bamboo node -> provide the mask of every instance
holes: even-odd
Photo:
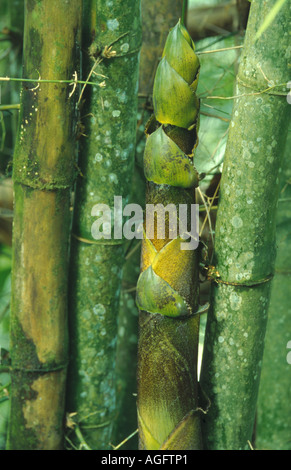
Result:
[[[15,372],[32,373],[36,373],[43,374],[61,371],[67,368],[68,366],[68,362],[64,362],[59,364],[54,367],[50,367],[44,368],[46,367],[41,368],[37,368],[23,367],[12,365],[10,367],[11,372]]]
[[[273,279],[274,275],[273,273],[272,273],[268,275],[264,278],[257,280],[241,282],[227,281],[221,279],[221,276],[219,272],[215,266],[209,266],[204,268],[207,270],[207,279],[214,282],[218,284],[230,285],[231,286],[246,288],[255,287],[258,285],[263,284],[269,282]]]
[[[125,239],[103,239],[97,240],[89,239],[79,236],[76,234],[72,232],[71,235],[74,238],[79,241],[83,243],[89,244],[102,245],[122,245],[128,241],[124,238]]]

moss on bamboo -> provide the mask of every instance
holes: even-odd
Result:
[[[197,252],[192,250],[182,251],[179,238],[171,239],[170,215],[166,214],[166,235],[160,240],[158,236],[159,224],[154,217],[150,223],[145,219],[145,236],[142,246],[141,272],[137,285],[137,304],[140,310],[140,325],[138,375],[138,409],[140,449],[201,449],[201,442],[197,390],[197,353],[199,318],[195,314],[198,307],[198,263]],[[154,110],[156,119],[151,119],[147,127],[147,139],[144,157],[145,175],[148,181],[146,200],[146,204],[173,204],[177,209],[180,204],[185,204],[188,209],[195,203],[195,193],[194,189],[199,181],[191,160],[197,143],[197,137],[199,102],[194,93],[196,89],[199,70],[199,62],[194,50],[194,46],[185,28],[178,22],[168,36],[164,49],[163,58],[158,67],[154,85]],[[147,232],[150,227],[154,235],[152,239],[147,238]],[[166,82],[167,94],[163,91]],[[168,171],[170,165],[172,171]]]
[[[43,84],[34,88],[23,86],[18,134],[13,163],[13,174],[15,199],[13,241],[12,292],[11,307],[11,353],[12,367],[11,408],[7,449],[60,449],[63,442],[64,399],[67,361],[67,277],[70,217],[70,203],[74,172],[75,153],[74,148],[74,118],[75,114],[74,99],[68,100],[70,87],[62,85]],[[44,78],[57,80],[71,77],[78,62],[77,48],[81,2],[77,0],[70,3],[44,0],[40,2],[27,0],[25,12],[24,50],[24,77],[32,78],[39,73]],[[54,29],[50,26],[53,21]]]

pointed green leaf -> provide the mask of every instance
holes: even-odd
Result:
[[[157,69],[153,92],[153,102],[155,115],[158,121],[164,124],[171,124],[188,129],[190,127],[195,123],[199,107],[199,101],[193,91],[185,80],[170,66],[165,57],[161,61]]]
[[[180,23],[178,23],[170,32],[167,38],[163,54],[163,58],[165,56],[167,61],[176,71],[190,86],[194,81],[200,66],[199,60],[193,49],[192,41],[190,43],[182,32]]]
[[[154,272],[151,266],[140,274],[137,285],[137,296],[136,301],[138,308],[139,308],[150,313],[160,313],[160,314],[172,317],[176,317],[189,314],[190,309],[183,298],[165,281]]]
[[[145,175],[148,181],[152,181],[157,184],[166,184],[177,187],[186,188],[194,187],[198,185],[198,175],[190,159],[181,150],[172,139],[167,136],[163,130],[161,125],[159,129],[150,135],[147,140],[144,155],[144,167]]]

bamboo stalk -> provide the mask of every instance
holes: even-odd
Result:
[[[162,223],[156,218],[144,220],[145,233],[142,246],[141,273],[137,285],[137,304],[140,310],[140,327],[138,361],[138,411],[140,450],[168,449],[197,449],[201,448],[197,390],[197,357],[199,316],[194,314],[198,308],[198,258],[195,250],[182,251],[179,236],[172,239],[170,234],[171,228],[169,213],[166,217],[166,230],[164,236],[160,238],[158,233]],[[177,209],[181,203],[189,209],[195,202],[196,173],[190,158],[197,144],[197,134],[199,103],[195,96],[199,69],[199,62],[194,50],[194,45],[186,29],[179,22],[169,33],[155,79],[153,97],[155,118],[151,119],[147,128],[147,139],[144,156],[144,167],[147,184],[146,204],[163,204],[164,207],[171,204]],[[148,232],[149,227],[152,231],[152,237]]]
[[[286,4],[272,24],[259,39],[255,40],[256,31],[274,4],[274,0],[252,2],[241,63],[237,78],[237,90],[225,157],[216,227],[215,251],[213,272],[212,305],[208,317],[201,377],[201,384],[212,405],[203,422],[203,433],[207,449],[247,449],[252,437],[261,367],[271,282],[274,273],[275,251],[275,216],[278,197],[278,176],[286,134],[289,109],[286,99],[286,87],[279,87],[262,94],[255,93],[274,84],[287,83],[287,52],[288,47],[287,30],[290,17],[290,6]]]
[[[67,362],[67,278],[71,191],[75,175],[74,164],[75,160],[73,123],[75,114],[74,100],[69,98],[69,86],[43,84],[38,87],[23,87],[22,92],[19,128],[13,163],[14,197],[13,256],[11,314],[11,377],[11,408],[7,449],[61,449],[63,440],[64,399]],[[43,0],[39,2],[27,0],[25,4],[24,53],[24,76],[29,78],[38,73],[54,80],[71,77],[76,66],[81,2],[74,0],[69,3],[64,0]]]
[[[113,212],[114,196],[121,196],[124,205],[129,202],[134,161],[134,150],[136,131],[136,121],[139,53],[141,42],[140,1],[108,2],[101,5],[97,0],[88,0],[84,3],[83,28],[83,45],[84,49],[83,78],[90,77],[90,81],[99,81],[99,74],[105,77],[106,87],[86,87],[82,96],[84,103],[81,111],[84,129],[80,144],[79,164],[81,173],[77,181],[75,203],[71,260],[70,301],[71,362],[68,386],[68,411],[77,412],[79,427],[89,447],[93,449],[109,449],[112,429],[116,411],[116,376],[115,367],[119,298],[124,257],[124,241],[122,236],[115,240],[112,226],[112,239],[95,240],[91,232],[92,224],[96,219],[91,215],[93,207],[100,203],[106,204]]]
[[[291,348],[289,341],[291,340],[290,284],[291,280],[291,209],[290,205],[291,187],[291,164],[289,153],[291,140],[289,134],[280,180],[280,191],[277,214],[276,225],[277,251],[275,276],[272,287],[266,334],[261,378],[259,392],[257,409],[255,449],[291,450],[290,430],[291,426],[290,383],[290,359],[288,355]]]

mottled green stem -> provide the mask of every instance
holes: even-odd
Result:
[[[124,239],[114,239],[113,220],[114,196],[122,196],[123,206],[129,202],[133,172],[136,126],[139,54],[141,42],[140,0],[104,2],[85,0],[83,16],[83,80],[87,78],[94,67],[90,80],[100,82],[100,75],[106,84],[105,88],[87,86],[83,94],[84,104],[81,111],[84,128],[80,144],[79,166],[81,171],[77,182],[73,228],[71,263],[70,306],[71,363],[68,386],[68,411],[77,412],[77,418],[84,439],[92,449],[110,449],[111,433],[116,411],[116,377],[115,368],[118,313],[122,271],[124,260]],[[100,203],[107,204],[112,210],[112,239],[96,240],[91,232],[92,226],[96,219],[91,213],[94,206]]]
[[[260,375],[271,283],[274,271],[275,253],[275,217],[279,186],[278,178],[286,135],[288,117],[290,110],[286,100],[287,88],[283,86],[270,89],[267,93],[259,94],[270,84],[280,84],[288,82],[288,50],[290,59],[290,49],[288,39],[288,31],[290,16],[290,4],[286,4],[270,26],[259,39],[255,41],[255,33],[273,5],[273,0],[252,2],[243,53],[237,78],[237,95],[242,95],[235,99],[224,164],[217,218],[214,261],[217,279],[217,283],[213,283],[211,308],[208,317],[201,377],[201,384],[212,405],[204,420],[203,432],[206,447],[210,449],[248,449],[252,436]]]
[[[290,356],[291,344],[291,316],[290,295],[291,273],[291,163],[290,155],[291,133],[289,135],[280,181],[280,190],[277,214],[277,225],[276,229],[277,243],[277,252],[274,281],[272,286],[264,353],[258,400],[256,426],[256,433],[255,448],[260,449],[283,450],[291,450],[291,402],[290,398],[291,380],[291,360]]]
[[[13,163],[14,195],[15,199],[14,214],[11,316],[11,409],[9,425],[8,449],[61,449],[63,438],[65,386],[67,363],[67,279],[71,189],[75,178],[74,127],[75,108],[73,99],[69,99],[70,88],[66,85],[44,84],[40,87],[23,87],[22,92],[19,128]],[[36,1],[27,0],[25,6],[24,53],[24,76],[29,78],[39,74],[50,79],[70,78],[77,64],[81,1],[49,0]]]

